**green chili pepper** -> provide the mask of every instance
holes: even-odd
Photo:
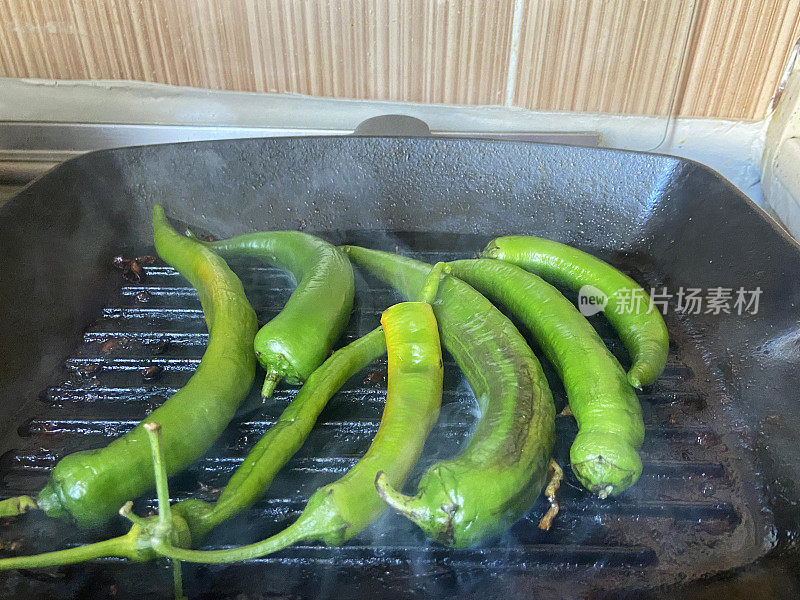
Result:
[[[388,382],[386,403],[378,431],[365,455],[340,479],[317,490],[311,497],[297,521],[281,532],[265,540],[237,548],[215,551],[200,551],[178,548],[164,540],[154,539],[154,548],[160,554],[180,561],[217,563],[238,561],[259,557],[276,551],[302,540],[319,539],[329,545],[340,545],[362,531],[385,511],[386,507],[375,490],[374,481],[377,473],[383,470],[387,479],[397,486],[402,485],[421,454],[425,440],[437,418],[442,394],[443,372],[440,342],[435,318],[430,304],[424,301],[396,304],[384,312],[381,319],[388,353]],[[435,283],[425,286],[426,300],[435,296],[439,275],[444,266],[439,264],[430,274]]]
[[[644,437],[641,407],[621,365],[608,350],[592,326],[558,290],[537,276],[511,264],[496,260],[479,259],[449,262],[453,275],[465,281],[496,303],[504,307],[530,330],[546,356],[552,362],[564,384],[570,406],[579,426],[579,432],[571,448],[570,457],[573,471],[586,488],[602,497],[618,494],[636,481],[641,474],[642,464],[638,452]]]
[[[249,350],[257,328],[255,315],[246,298],[240,281],[221,258],[195,241],[179,235],[168,225],[161,206],[155,206],[153,214],[155,246],[161,257],[185,276],[197,290],[205,312],[209,333],[209,343],[196,372],[187,384],[131,431],[101,449],[74,453],[61,459],[52,471],[49,481],[39,495],[37,503],[49,516],[73,519],[81,528],[95,528],[108,523],[127,499],[139,496],[155,486],[150,466],[150,449],[143,423],[158,420],[170,428],[164,439],[169,473],[178,473],[200,456],[222,432],[249,391],[254,378],[255,362]]]
[[[375,484],[387,503],[421,527],[426,534],[444,544],[456,547],[470,546],[504,531],[529,509],[544,486],[555,437],[555,409],[548,385],[539,363],[525,340],[512,323],[478,292],[457,278],[444,275],[433,307],[439,325],[442,342],[465,374],[481,410],[481,417],[468,446],[459,456],[433,465],[423,476],[414,497],[402,495],[393,481],[380,477]],[[397,255],[355,247],[346,247],[345,251],[354,263],[396,288],[406,297],[415,297],[422,285],[430,265]]]
[[[482,257],[500,259],[517,265],[549,281],[578,291],[584,286],[593,286],[608,298],[604,314],[617,332],[631,355],[632,364],[627,376],[631,385],[637,388],[653,383],[663,371],[667,358],[669,342],[666,326],[659,311],[650,306],[650,298],[637,283],[608,264],[588,254],[571,247],[546,239],[529,236],[505,236],[492,240],[481,254]]]
[[[269,397],[277,384],[283,377],[291,384],[302,384],[327,357],[331,348],[347,324],[352,308],[354,289],[353,269],[340,250],[325,241],[311,235],[294,231],[274,231],[248,234],[225,240],[205,243],[206,247],[226,258],[237,257],[249,257],[264,261],[292,273],[298,284],[282,311],[259,330],[254,342],[256,356],[266,373],[261,397]]]

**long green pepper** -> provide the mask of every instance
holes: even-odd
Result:
[[[256,316],[245,295],[240,281],[221,258],[197,242],[180,235],[170,227],[160,206],[153,208],[153,220],[155,247],[160,256],[188,279],[197,290],[203,307],[209,332],[209,344],[196,371],[186,385],[132,430],[102,449],[78,452],[62,458],[52,471],[49,481],[38,496],[37,505],[50,516],[70,519],[83,528],[98,528],[108,523],[127,499],[140,496],[154,487],[149,443],[143,424],[150,421],[159,421],[168,428],[163,441],[167,456],[167,469],[170,474],[178,473],[203,454],[224,429],[250,390],[255,375],[255,361],[250,350],[257,328]]]
[[[569,246],[545,239],[531,236],[505,236],[491,240],[482,253],[481,257],[503,260],[519,266],[551,282],[579,291],[585,286],[591,286],[601,291],[607,298],[604,314],[619,335],[629,352],[633,363],[627,374],[628,380],[632,386],[638,388],[653,383],[662,372],[666,363],[669,347],[668,331],[660,312],[650,305],[650,298],[639,284],[610,265],[595,257]]]
[[[420,526],[426,534],[444,544],[456,547],[470,546],[503,532],[529,509],[543,488],[555,440],[555,408],[548,384],[538,361],[525,340],[512,323],[484,297],[467,284],[452,276],[443,276],[434,306],[443,345],[451,354],[467,378],[481,410],[481,417],[468,446],[459,456],[433,465],[424,473],[414,498],[401,494],[397,485],[385,477],[375,482],[382,496],[395,510]],[[354,263],[400,291],[405,297],[415,297],[424,283],[431,265],[393,254],[351,246],[344,249]]]
[[[590,323],[558,290],[537,276],[509,263],[496,260],[479,259],[449,262],[453,275],[467,282],[494,302],[507,309],[530,330],[546,356],[554,366],[563,382],[572,412],[580,429],[569,452],[572,468],[579,480],[586,488],[602,497],[618,494],[634,483],[641,474],[642,464],[638,452],[645,436],[640,404],[620,364],[608,350]]]
[[[302,384],[327,357],[333,345],[347,324],[352,308],[354,292],[354,279],[351,264],[339,249],[319,238],[305,233],[293,231],[271,231],[243,235],[226,240],[203,243],[207,247],[225,258],[248,257],[261,260],[292,273],[297,282],[297,287],[281,312],[259,330],[253,344],[256,356],[266,373],[261,397],[268,398],[281,378],[292,384]]]

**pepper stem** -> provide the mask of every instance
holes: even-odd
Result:
[[[449,273],[451,269],[445,262],[437,262],[431,269],[426,279],[419,296],[419,301],[429,303],[434,301],[438,292],[439,285],[442,273]]]
[[[37,504],[30,496],[17,496],[0,501],[0,518],[16,516],[23,514],[33,509],[39,509]]]
[[[557,492],[563,479],[563,471],[555,460],[551,459],[549,465],[549,470],[550,476],[545,491],[545,495],[549,502],[550,507],[540,521],[538,527],[542,530],[549,530],[555,517],[559,513],[560,507],[557,498]]]
[[[262,402],[271,396],[277,384],[280,379],[280,375],[276,372],[272,371],[268,371],[266,375],[262,388],[261,397],[262,395]]]
[[[171,541],[172,533],[172,523],[167,470],[163,447],[161,443],[161,425],[156,422],[147,422],[144,426],[149,438],[153,460],[157,494],[158,510],[158,523],[153,533],[152,542],[155,548],[157,541]],[[173,576],[174,592],[176,600],[184,599],[181,569],[179,560],[173,560]],[[127,502],[123,509],[128,506]]]
[[[183,586],[181,564],[179,560],[172,560],[173,572],[173,576],[174,594],[176,600],[185,600],[187,596],[184,596],[183,590]]]
[[[158,508],[158,524],[161,531],[157,534],[166,535],[171,527],[171,511],[168,485],[168,481],[163,448],[161,444],[161,425],[156,422],[148,422],[143,425],[149,438],[154,467],[155,480],[156,484]]]
[[[379,471],[376,476],[375,485],[378,495],[392,508],[398,513],[406,517],[417,524],[424,519],[425,515],[422,509],[413,507],[417,497],[408,496],[397,490],[389,483],[388,479],[383,471]]]
[[[34,555],[0,559],[0,570],[37,568],[78,563],[98,558],[113,556],[130,558],[134,553],[133,542],[129,535],[124,535],[115,538],[73,548]]]
[[[312,539],[315,535],[312,525],[297,521],[280,532],[269,538],[252,544],[224,550],[207,551],[193,550],[175,547],[165,539],[153,539],[154,550],[160,555],[185,562],[202,563],[232,563],[256,558],[279,551],[301,540]]]
[[[147,520],[135,514],[132,509],[133,505],[133,501],[128,501],[119,509],[119,514],[130,521],[133,524],[145,530],[147,530],[150,526]]]

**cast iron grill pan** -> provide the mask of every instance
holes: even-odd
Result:
[[[725,445],[702,418],[706,393],[693,386],[694,373],[677,342],[665,373],[656,385],[642,393],[647,430],[644,473],[639,484],[617,501],[591,500],[567,468],[568,477],[560,495],[564,511],[551,532],[540,532],[535,525],[547,506],[541,498],[527,517],[505,536],[476,551],[451,551],[429,544],[409,523],[398,517],[388,518],[340,550],[307,543],[256,562],[272,565],[294,563],[326,571],[329,565],[375,568],[385,565],[413,568],[424,581],[430,563],[457,564],[468,570],[494,568],[540,572],[545,579],[566,568],[594,579],[598,571],[672,572],[679,563],[686,569],[707,568],[715,545],[724,559],[737,535],[745,508],[737,491],[739,476],[728,463]],[[160,264],[146,268],[142,284],[126,285],[85,333],[82,342],[65,362],[64,376],[41,395],[42,411],[19,430],[25,444],[0,460],[5,494],[33,494],[43,485],[56,461],[66,453],[102,446],[127,431],[185,383],[196,368],[208,338],[195,291],[171,268]],[[385,397],[383,359],[352,379],[327,407],[306,445],[278,477],[262,502],[212,537],[207,547],[214,548],[260,539],[286,527],[299,513],[312,490],[342,475],[363,453],[377,429]],[[266,406],[233,425],[212,452],[174,480],[173,497],[212,499],[251,446],[275,420],[297,390],[284,387]],[[426,453],[412,481],[432,462],[455,454],[468,437],[475,414],[474,399],[453,360],[447,356],[443,413],[426,447]],[[237,264],[237,268],[262,323],[274,316],[288,297],[294,283],[277,269]],[[359,278],[356,310],[343,340],[351,340],[378,326],[380,311],[401,299],[378,281]],[[576,426],[571,418],[559,417],[557,458],[565,466]],[[445,238],[440,250],[410,253],[426,262],[470,257],[470,253],[452,253]],[[601,318],[593,320],[619,358],[627,363],[621,344]],[[390,250],[383,238],[353,234],[352,240]],[[566,400],[552,368],[547,369],[560,409]],[[665,548],[660,543],[667,535],[678,548]],[[154,509],[153,497],[136,508]],[[158,372],[145,375],[146,368],[156,366]],[[474,239],[476,249],[486,240]]]
[[[547,506],[543,498],[508,533],[475,549],[453,551],[427,541],[411,523],[391,514],[341,549],[306,542],[265,558],[234,566],[186,566],[184,573],[192,597],[397,596],[449,595],[493,597],[547,593],[557,597],[624,589],[653,589],[692,580],[752,562],[765,552],[765,533],[772,525],[755,474],[755,458],[740,424],[726,412],[730,395],[692,317],[667,316],[673,344],[663,377],[639,394],[645,418],[644,471],[639,483],[617,499],[592,499],[568,469],[568,450],[576,430],[572,417],[558,417],[556,455],[567,476],[560,492],[562,511],[549,533],[535,527]],[[92,257],[107,285],[104,306],[94,312],[55,373],[51,373],[16,432],[13,448],[0,457],[0,492],[3,497],[38,491],[59,457],[77,450],[100,447],[127,431],[186,382],[201,358],[208,337],[196,293],[182,277],[161,262],[147,268],[140,284],[127,283],[106,265],[121,248],[130,256],[152,252],[145,223],[130,223],[144,235],[99,245],[117,250]],[[377,428],[384,400],[385,359],[351,379],[329,403],[304,446],[279,475],[263,500],[245,514],[222,526],[207,539],[207,548],[220,548],[264,538],[294,520],[315,488],[341,476],[365,450]],[[3,592],[37,597],[168,597],[172,590],[166,564],[134,565],[110,558],[87,565],[0,575]],[[285,386],[262,408],[240,416],[208,454],[170,482],[174,501],[194,497],[210,500],[297,391]],[[345,241],[405,254],[429,262],[471,257],[494,234],[439,231],[374,231],[362,213],[360,228],[317,232],[337,244]],[[433,462],[456,454],[468,438],[477,413],[474,398],[452,359],[445,355],[445,388],[441,415],[406,490],[413,490],[420,475]],[[31,553],[98,539],[61,523],[34,514],[0,525],[0,540]],[[233,263],[262,323],[278,313],[294,286],[288,275],[252,262]],[[359,271],[354,312],[342,345],[377,326],[381,311],[400,299],[391,289]],[[593,249],[639,281],[655,286],[672,282],[654,256],[618,247]],[[625,367],[630,363],[621,343],[602,316],[590,321]],[[201,207],[175,215],[176,202],[167,212],[201,227],[217,224]],[[542,360],[559,409],[565,404],[564,392],[551,366]],[[216,145],[231,150],[237,143],[164,146],[186,156]],[[408,144],[412,151],[421,140],[346,140],[347,144]],[[141,169],[143,156],[157,147],[118,151]],[[563,151],[542,146],[489,144],[482,149],[502,154],[505,147]],[[293,222],[294,228],[315,224],[313,211]],[[153,497],[138,500],[139,513],[154,509]],[[149,202],[160,197],[145,187],[133,188]],[[323,145],[331,140],[281,142]],[[611,152],[616,159],[645,156]],[[509,214],[523,207],[504,207]],[[11,209],[22,210],[22,200]]]

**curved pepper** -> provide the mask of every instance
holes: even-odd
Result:
[[[284,231],[270,231],[243,235],[226,240],[204,243],[206,247],[226,258],[237,257],[255,258],[292,273],[298,284],[284,308],[258,331],[253,345],[257,359],[266,372],[262,393],[263,398],[269,397],[281,378],[292,384],[302,384],[327,357],[331,348],[347,324],[352,308],[354,292],[354,278],[351,264],[339,249],[319,238],[302,232]]]

